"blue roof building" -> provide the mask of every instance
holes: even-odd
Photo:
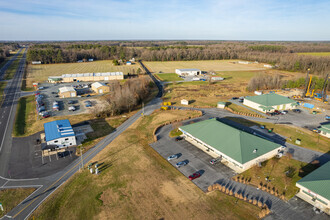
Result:
[[[66,147],[76,145],[76,143],[75,134],[69,121],[69,120],[65,119],[67,120],[60,120],[49,122],[44,124],[45,134],[45,139],[47,143],[47,145],[56,145],[59,147]]]

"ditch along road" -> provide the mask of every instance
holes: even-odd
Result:
[[[149,76],[153,79],[159,90],[158,95],[141,110],[131,117],[89,150],[83,154],[82,158],[78,158],[61,171],[46,177],[30,179],[11,179],[0,176],[0,189],[15,188],[36,188],[36,190],[13,209],[5,215],[2,219],[27,219],[33,212],[44,201],[57,189],[63,184],[72,176],[81,169],[82,165],[87,163],[91,160],[101,151],[138,119],[144,115],[150,115],[154,110],[159,109],[162,101],[161,97],[163,93],[162,86],[150,73],[147,69],[143,66]],[[11,129],[12,130],[13,121],[10,121]],[[12,133],[7,131],[10,137]],[[19,72],[17,76],[21,77]]]

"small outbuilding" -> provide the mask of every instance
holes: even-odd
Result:
[[[41,61],[32,61],[31,63],[34,65],[39,64],[41,64]]]
[[[60,120],[49,122],[44,124],[45,134],[45,140],[47,145],[56,145],[60,148],[72,146],[76,146],[76,139],[75,134],[69,121],[70,120],[64,119],[66,120]]]
[[[330,216],[330,161],[301,179],[295,184],[299,188],[299,192],[296,196],[311,204],[315,207],[325,212]]]
[[[182,105],[189,105],[189,101],[185,99],[182,99],[181,102]]]
[[[201,75],[202,71],[200,69],[196,69],[192,68],[193,69],[177,69],[176,68],[175,73],[182,76],[192,76]]]
[[[67,86],[59,88],[59,97],[62,98],[76,97],[77,95],[77,93],[73,86]]]
[[[282,146],[263,138],[238,129],[223,123],[214,118],[183,126],[179,128],[186,140],[205,152],[215,158],[220,157],[225,164],[237,172],[240,173],[256,165],[277,155],[277,153],[281,151]]]
[[[223,102],[221,101],[217,103],[217,108],[224,109],[226,106],[226,102]]]
[[[330,138],[330,124],[324,124],[320,126],[322,127],[318,129],[320,130],[320,133],[319,134],[328,138]]]
[[[103,83],[99,82],[96,82],[91,85],[91,89],[96,93],[97,93],[101,94],[110,92],[110,87],[107,85]]]
[[[127,65],[132,65],[132,62],[131,61],[127,61],[126,64]]]
[[[261,95],[245,97],[243,103],[245,105],[252,108],[264,113],[268,112],[272,112],[276,110],[287,110],[295,108],[297,106],[297,102],[287,97],[279,95],[275,93],[271,93],[267,94],[261,94]]]

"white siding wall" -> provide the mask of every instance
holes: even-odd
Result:
[[[63,147],[73,146],[76,145],[76,140],[75,136],[70,136],[72,137],[66,137],[60,138],[53,140],[47,142],[47,145],[56,145],[60,147],[60,148]]]
[[[200,70],[198,71],[182,71],[179,69],[177,69],[175,70],[176,74],[181,75],[183,75],[194,76],[199,74],[200,76],[201,72]]]
[[[320,135],[324,136],[328,138],[330,138],[330,131],[329,133],[327,132],[322,131],[321,130]]]
[[[243,104],[254,109],[259,110],[257,111],[264,112],[265,114],[266,110],[265,112],[262,108],[259,108],[260,104],[256,103],[246,99],[244,99]],[[269,112],[271,112],[275,110],[289,110],[295,108],[290,105],[292,104],[285,104],[283,105],[276,105],[271,107],[275,108]]]

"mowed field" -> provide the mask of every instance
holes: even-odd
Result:
[[[194,68],[201,69],[199,70],[206,71],[244,71],[261,70],[265,69],[262,64],[242,64],[234,63],[238,61],[239,60],[203,60],[199,61],[181,61],[149,62],[143,62],[148,68],[151,72],[156,73],[162,72],[163,73],[174,73],[175,69]]]
[[[299,55],[303,55],[318,56],[330,56],[330,52],[305,52],[303,53],[298,53]]]
[[[153,141],[153,130],[164,122],[195,115],[197,112],[185,111],[174,111],[158,111],[149,116],[141,118],[131,126],[93,159],[93,162],[99,162],[101,171],[99,175],[93,175],[86,169],[82,172],[78,173],[52,195],[32,214],[31,218],[42,219],[159,219],[220,219],[245,219],[256,219],[260,209],[250,204],[219,192],[204,193],[191,181],[183,175],[148,145]]]
[[[123,72],[124,74],[136,72],[140,66],[137,64],[127,66],[125,65],[115,66],[112,64],[112,60],[103,60],[99,61],[79,63],[73,63],[51,64],[47,64],[35,65],[29,64],[27,68],[27,87],[32,87],[32,83],[37,82],[43,82],[47,80],[49,76],[59,76],[63,74],[87,73],[106,72]]]

